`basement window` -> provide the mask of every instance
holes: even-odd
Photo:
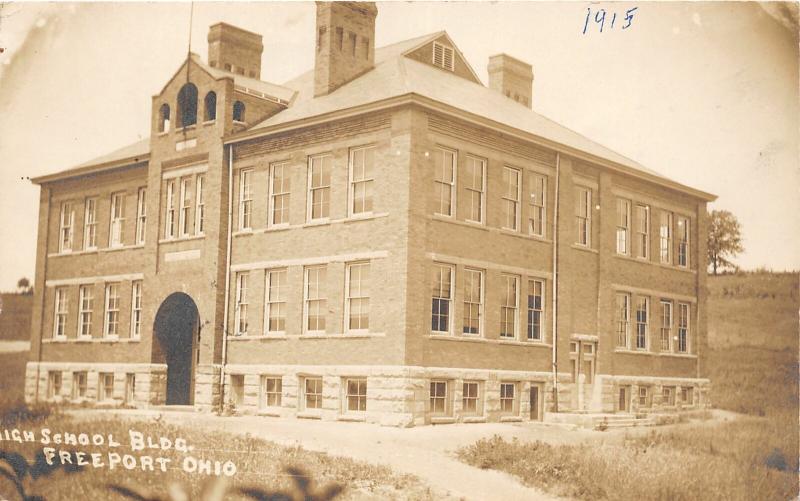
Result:
[[[432,61],[434,65],[450,71],[454,71],[454,48],[435,42],[433,44],[433,57]]]

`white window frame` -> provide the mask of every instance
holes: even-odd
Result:
[[[362,414],[367,411],[368,402],[367,398],[368,386],[368,377],[348,377],[343,379],[343,387],[342,410],[342,414]],[[355,384],[355,393],[351,393],[351,382]],[[355,409],[351,408],[351,404],[354,400],[356,404]]]
[[[248,332],[248,290],[249,272],[239,272],[236,277],[235,306],[234,331],[234,336],[246,336]]]
[[[57,397],[60,397],[63,390],[63,376],[62,371],[52,371],[48,371],[47,396],[49,399],[53,399]]]
[[[457,150],[441,147],[437,147],[436,152],[437,156],[434,167],[434,188],[435,186],[434,194],[437,204],[434,213],[440,216],[445,217],[455,218],[456,214],[456,203],[457,199],[456,195],[458,162]],[[446,159],[449,154],[451,157],[452,174],[448,180],[445,175],[446,165]],[[444,213],[445,189],[449,189],[449,210]],[[437,164],[441,161],[441,165]]]
[[[238,215],[238,227],[240,231],[252,230],[252,218],[253,214],[252,207],[253,203],[252,192],[252,178],[254,169],[244,169],[239,172],[239,192]]]
[[[204,235],[205,213],[205,202],[204,198],[205,180],[205,175],[196,175],[195,184],[195,206],[194,229],[195,235],[199,236]]]
[[[87,339],[92,337],[91,331],[92,323],[94,300],[94,284],[84,284],[79,286],[79,310],[77,332],[78,339]]]
[[[528,284],[527,304],[526,341],[540,343],[545,343],[546,293],[546,284],[544,280],[536,278],[532,278],[527,280]],[[539,313],[539,338],[531,337],[532,315],[535,311]],[[539,298],[540,307],[536,309],[535,304],[531,306],[531,285],[533,285],[533,292],[535,292],[537,283],[540,291]],[[537,295],[533,294],[534,298]]]
[[[636,258],[644,260],[649,260],[650,254],[650,206],[643,204],[638,204],[635,206],[636,212],[637,240]]]
[[[176,237],[177,229],[175,209],[175,180],[173,179],[166,180],[165,193],[166,197],[165,210],[165,234],[164,232],[165,239],[173,239]]]
[[[266,271],[265,275],[265,298],[264,329],[265,335],[281,335],[285,333],[286,315],[287,304],[288,272],[284,267],[283,269],[271,269]],[[271,318],[273,311],[273,307],[277,309],[283,321],[283,328],[279,329],[271,330]],[[273,298],[273,291],[277,293]],[[276,278],[278,283],[273,283]]]
[[[282,376],[263,375],[260,382],[261,390],[261,398],[259,404],[260,409],[270,408],[280,408],[282,405]],[[275,401],[271,405],[270,400],[271,395]],[[270,392],[270,382],[274,383]]]
[[[77,371],[72,373],[72,388],[71,395],[73,400],[81,399],[86,398],[88,391],[88,371]]]
[[[471,155],[467,155],[465,169],[466,182],[464,186],[469,204],[466,221],[481,224],[485,224],[486,198],[487,169],[486,168],[487,163],[485,159]],[[478,208],[477,212],[478,218],[474,219],[476,196],[477,198]],[[478,169],[480,177],[476,187],[475,178],[476,170]]]
[[[616,253],[622,255],[628,256],[630,253],[630,237],[631,203],[628,199],[617,198],[616,203]]]
[[[304,284],[303,291],[304,295],[303,310],[303,332],[306,334],[322,334],[326,332],[327,326],[327,302],[328,300],[326,292],[327,280],[327,265],[319,265],[317,266],[309,266],[304,269]],[[322,318],[322,329],[309,329],[309,318],[312,302],[318,303],[318,313]],[[312,298],[310,278],[312,272],[317,273],[317,281],[315,293]]]
[[[592,189],[588,187],[579,185],[575,187],[576,195],[576,201],[575,212],[577,236],[576,245],[584,247],[591,248],[592,242]],[[585,203],[585,212],[581,214],[581,208],[583,203]],[[585,224],[585,242],[584,240],[583,227]]]
[[[273,227],[279,227],[288,226],[290,223],[291,183],[291,179],[289,162],[277,162],[270,165],[269,180],[269,190],[270,194],[269,198],[268,217],[268,226]],[[285,215],[280,223],[275,223],[276,207],[276,199],[281,196],[281,213]],[[276,188],[275,181],[276,169],[280,169],[282,173],[280,191]]]
[[[180,179],[179,230],[179,237],[184,238],[190,236],[189,225],[191,220],[189,216],[191,205],[191,188],[190,186],[191,178],[187,177]]]
[[[677,263],[679,267],[690,268],[690,251],[691,229],[691,219],[685,216],[678,216],[677,220],[678,232],[678,256]]]
[[[482,381],[466,380],[462,382],[462,414],[468,416],[479,416],[483,415]],[[473,401],[475,406],[474,410],[468,408],[467,401]],[[467,389],[468,386],[475,388],[475,394],[473,397]]]
[[[119,281],[105,284],[104,311],[104,328],[103,330],[104,338],[110,339],[114,339],[118,338],[119,332],[120,310]],[[114,331],[112,333],[112,325]]]
[[[429,389],[429,402],[430,414],[433,416],[450,416],[452,413],[452,406],[450,402],[450,383],[448,380],[436,379],[430,380]],[[440,411],[436,410],[436,401],[442,401],[444,409]],[[444,392],[443,394],[439,391],[443,386]]]
[[[125,219],[124,215],[125,207],[125,192],[118,192],[111,195],[110,219],[109,232],[109,247],[122,247],[124,244],[124,223]]]
[[[504,184],[502,197],[503,203],[502,207],[504,219],[502,223],[502,229],[510,231],[519,231],[520,225],[520,208],[521,194],[523,178],[521,169],[508,166],[504,166],[503,171]],[[515,198],[511,198],[510,190],[511,186],[512,172],[516,177],[516,191]],[[513,205],[514,211],[514,216],[513,227],[508,227],[509,218],[508,207]],[[509,175],[506,181],[506,175]]]
[[[676,353],[690,353],[691,314],[691,307],[689,303],[678,303],[678,324],[677,328],[678,332],[676,348]],[[684,349],[681,349],[681,344],[684,344]],[[682,336],[684,338],[682,343],[681,340]]]
[[[330,219],[333,166],[333,155],[329,153],[310,156],[308,160],[307,203],[307,221],[326,221]],[[322,170],[320,174],[320,186],[314,186],[313,181],[315,165],[317,161],[321,162],[319,166]],[[328,175],[329,179],[327,184],[324,183],[324,170],[326,166],[326,161],[330,163],[328,166],[329,171]],[[320,215],[315,218],[313,213],[315,204],[320,207]],[[319,192],[320,198],[319,203],[315,203],[315,198]]]
[[[674,217],[672,212],[662,210],[660,214],[659,237],[659,246],[660,262],[663,264],[671,264],[673,251],[672,249],[673,237],[673,223]]]
[[[124,399],[123,402],[129,404],[135,402],[135,373],[126,373],[125,376]]]
[[[431,335],[452,335],[453,329],[453,316],[455,281],[455,266],[448,264],[435,262],[433,265],[436,278],[435,284],[439,284],[439,277],[443,277],[442,270],[447,270],[449,281],[449,297],[442,295],[444,292],[444,281],[438,288],[437,295],[432,294],[431,301],[431,321],[433,322],[434,316],[441,317],[441,313],[435,313],[433,305],[435,299],[441,302],[447,302],[447,331],[434,329],[432,324]],[[438,327],[442,322],[437,322]]]
[[[519,302],[520,294],[519,290],[520,282],[520,277],[516,275],[504,274],[502,276],[504,283],[503,292],[500,307],[500,328],[499,339],[514,340],[518,339],[519,329]],[[507,320],[504,316],[504,312],[507,316],[506,310],[512,310],[513,327],[513,331],[512,335],[508,335],[508,333],[504,333],[504,324],[507,324]],[[513,300],[513,305],[508,304],[508,297],[510,290],[509,288],[512,283],[514,295]]]
[[[660,304],[660,316],[661,321],[660,334],[660,350],[663,352],[668,352],[672,351],[672,335],[673,313],[673,305],[672,301],[665,299],[661,299]]]
[[[132,283],[131,306],[130,329],[130,335],[131,339],[139,339],[141,336],[142,314],[142,304],[143,284],[143,280],[134,280]]]
[[[97,207],[98,197],[90,197],[85,199],[84,212],[84,225],[83,246],[84,250],[92,250],[97,248]]]
[[[500,397],[499,404],[500,402],[499,412],[504,415],[515,415],[519,414],[519,390],[518,392],[519,383],[514,382],[502,381],[499,386]],[[504,409],[504,402],[510,402],[511,404],[511,410]],[[510,398],[507,392],[510,387],[512,394]],[[504,387],[506,391],[504,396]]]
[[[322,411],[324,404],[324,382],[322,376],[304,376],[301,378],[302,384],[302,390],[301,409],[308,411]],[[309,407],[309,396],[316,400],[318,398],[319,406]],[[312,392],[309,392],[308,383],[312,381],[314,382]]]
[[[454,48],[444,44],[434,41],[432,48],[432,64],[437,67],[453,72],[454,71],[455,53]]]
[[[373,144],[350,149],[349,157],[348,207],[348,216],[351,217],[357,215],[368,215],[373,213],[374,207],[375,161],[376,148]],[[359,154],[363,155],[364,177],[357,179],[355,169],[356,158]],[[362,210],[356,210],[355,205],[356,201],[355,197],[356,191],[363,185],[364,197],[364,206]],[[367,159],[371,157],[367,153],[371,151],[372,165],[368,166]],[[365,207],[369,205],[369,210]]]
[[[464,268],[464,286],[463,307],[464,317],[462,321],[462,334],[466,336],[471,336],[482,337],[484,332],[484,323],[485,317],[484,313],[485,279],[485,275],[483,270],[468,268]],[[467,319],[472,320],[472,316],[468,312],[472,312],[472,307],[477,308],[477,332],[467,332]],[[477,294],[473,294],[474,291],[469,288],[476,276],[477,278]]]
[[[629,349],[630,345],[631,303],[631,294],[623,292],[617,292],[615,295],[615,316],[616,348]],[[621,343],[620,335],[624,335],[624,343]],[[619,303],[622,298],[622,304]]]
[[[345,283],[345,300],[344,331],[351,333],[362,333],[369,332],[370,310],[371,276],[372,277],[370,261],[361,261],[346,264]],[[351,326],[352,322],[351,315],[354,311],[353,304],[353,300],[366,300],[367,325],[354,328]],[[353,272],[354,268],[359,270],[358,277],[358,291],[354,291],[352,285]],[[363,277],[363,269],[366,268],[367,278]],[[364,310],[363,303],[358,309]]]
[[[72,251],[74,228],[74,208],[72,202],[66,201],[67,202],[62,202],[61,207],[59,223],[59,253],[69,253]]]
[[[548,177],[541,174],[535,173],[529,175],[530,182],[531,186],[530,190],[529,211],[529,234],[537,237],[546,238],[547,216],[547,193]]]
[[[68,302],[67,287],[56,287],[54,294],[54,322],[53,339],[66,339],[66,328],[68,316]]]
[[[146,204],[147,190],[144,186],[137,190],[137,208],[136,231],[136,236],[135,243],[138,245],[144,245],[146,238]]]
[[[635,332],[634,347],[636,350],[645,351],[649,350],[650,342],[649,328],[650,322],[650,298],[646,296],[636,296],[636,327]],[[643,345],[640,347],[640,341],[643,337]],[[644,313],[644,319],[640,318],[642,313]],[[640,335],[641,329],[643,329],[643,336]],[[642,310],[641,306],[645,306]]]
[[[113,394],[115,374],[112,372],[100,372],[98,375],[98,401],[108,401],[113,400]],[[110,393],[109,391],[107,383],[107,380],[110,381]]]

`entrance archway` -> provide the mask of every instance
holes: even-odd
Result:
[[[154,330],[153,358],[155,362],[166,363],[167,367],[166,398],[166,405],[191,405],[193,401],[194,362],[196,346],[196,341],[199,331],[199,315],[197,307],[191,297],[183,293],[173,293],[162,302],[155,317]]]

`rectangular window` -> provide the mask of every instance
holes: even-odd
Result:
[[[689,267],[690,236],[690,222],[689,218],[679,216],[677,219],[678,245],[678,265],[682,267]]]
[[[678,342],[677,351],[680,353],[688,353],[689,323],[690,308],[689,304],[683,303],[679,303],[678,306],[679,310],[678,327]]]
[[[350,155],[350,215],[366,213],[371,213],[373,209],[374,162],[375,156],[375,147],[366,147],[351,150]]]
[[[72,399],[75,400],[87,397],[87,372],[82,371],[80,372],[74,372],[72,378]]]
[[[628,349],[629,345],[630,304],[630,294],[618,293],[615,297],[615,310],[617,341],[617,347]]]
[[[650,210],[649,206],[641,205],[636,205],[637,238],[637,258],[648,259],[649,257],[650,218]]]
[[[62,287],[55,289],[55,294],[54,309],[55,313],[54,322],[54,329],[53,338],[66,338],[66,325],[68,313],[68,306],[67,289]]]
[[[575,192],[576,194],[576,201],[575,210],[577,233],[577,244],[583,246],[590,247],[591,243],[591,189],[583,187],[577,187]]]
[[[247,335],[248,329],[248,285],[249,273],[238,273],[236,281],[236,294],[235,299],[236,303],[235,316],[235,336]]]
[[[464,269],[464,304],[463,333],[473,335],[482,335],[483,310],[483,272],[479,270]]]
[[[59,252],[68,252],[72,250],[74,217],[74,209],[71,202],[64,202],[61,206],[59,238]]]
[[[438,264],[434,264],[433,271],[432,304],[431,331],[436,334],[451,334],[450,317],[453,295],[452,289],[453,279],[453,267],[449,265]]]
[[[114,337],[118,336],[119,326],[119,283],[110,283],[106,285],[105,306],[104,337]]]
[[[188,177],[180,180],[180,205],[179,220],[180,236],[184,237],[189,235],[191,199],[191,181]]]
[[[448,415],[450,412],[450,407],[448,404],[448,381],[435,380],[430,382],[429,398],[430,400],[430,412],[434,415]]]
[[[521,172],[517,169],[508,167],[504,167],[503,172],[503,194],[502,198],[503,210],[503,228],[515,231],[517,231],[519,226],[519,203],[521,195],[520,191],[521,187]]]
[[[230,374],[231,400],[234,406],[237,407],[242,406],[244,402],[244,374]]]
[[[664,264],[670,264],[672,260],[672,240],[673,214],[670,212],[662,211],[660,214],[659,244],[660,252],[660,262]]]
[[[531,182],[530,198],[529,233],[532,235],[545,237],[546,212],[547,177],[535,174],[530,176]]]
[[[503,275],[503,282],[504,286],[502,294],[500,329],[500,338],[515,339],[517,332],[517,315],[519,300],[519,294],[518,290],[519,282],[519,278],[515,276]]]
[[[480,386],[479,382],[471,381],[464,381],[462,387],[462,412],[466,415],[478,415],[482,414],[482,409],[480,403]]]
[[[622,199],[617,199],[616,212],[617,217],[616,234],[616,253],[623,255],[629,255],[629,244],[630,212],[630,201]]]
[[[319,266],[317,267],[310,267],[305,269],[305,285],[304,289],[305,297],[305,326],[306,332],[313,333],[326,332],[327,295],[325,289],[327,282],[326,276],[327,270],[325,266]]]
[[[289,224],[290,204],[290,181],[291,183],[289,163],[280,163],[271,165],[270,172],[270,209],[269,225],[280,225]]]
[[[262,396],[260,408],[269,407],[280,407],[282,404],[282,378],[278,377],[262,376],[261,381],[261,392]]]
[[[146,188],[139,188],[137,194],[137,208],[136,231],[136,244],[140,245],[145,243],[146,231]]]
[[[196,184],[195,188],[196,192],[195,199],[195,234],[200,235],[204,234],[205,205],[204,198],[204,192],[205,176],[199,174],[196,179]]]
[[[681,387],[681,403],[688,406],[693,405],[693,387]]]
[[[637,297],[636,308],[636,349],[641,350],[646,350],[648,346],[649,308],[649,297]]]
[[[665,386],[662,389],[662,404],[666,406],[675,406],[675,387]]]
[[[142,290],[143,284],[141,280],[132,281],[131,320],[130,318],[131,327],[130,338],[137,339],[141,336],[142,313]]]
[[[114,379],[114,373],[98,373],[98,401],[105,401],[113,399]]]
[[[175,201],[175,181],[171,179],[166,181],[166,199],[165,238],[168,239],[174,239],[176,234]]]
[[[272,270],[267,272],[267,296],[265,317],[267,320],[267,333],[279,333],[285,331],[286,314],[287,282],[287,270]]]
[[[433,57],[432,61],[434,65],[450,71],[454,71],[454,48],[435,42],[433,44]]]
[[[91,330],[93,306],[93,297],[94,285],[81,285],[79,288],[79,316],[78,337],[91,337]]]
[[[370,262],[348,264],[346,271],[346,305],[347,331],[369,331],[370,299]]]
[[[516,383],[500,383],[500,412],[506,414],[516,414]]]
[[[332,155],[323,155],[309,158],[309,185],[308,208],[309,220],[328,219],[330,215],[330,200],[332,165]]]
[[[456,152],[444,149],[438,149],[436,153],[434,179],[436,206],[435,213],[444,216],[453,216],[455,203],[456,156]]]
[[[486,170],[486,161],[472,156],[467,156],[465,170],[465,193],[468,206],[466,219],[471,222],[484,223],[485,172]]]
[[[125,385],[124,402],[131,405],[135,400],[135,374],[133,373],[126,374]]]
[[[639,407],[645,407],[645,408],[650,406],[650,401],[649,388],[645,386],[639,386],[638,393]]]
[[[671,351],[672,327],[672,302],[665,300],[660,301],[661,311],[661,351]]]
[[[253,169],[240,171],[239,207],[239,229],[241,230],[250,229],[252,224],[251,220],[252,212],[252,198],[251,181]]]
[[[322,377],[303,377],[304,399],[304,409],[322,409]]]
[[[528,293],[527,300],[528,306],[527,316],[528,320],[527,325],[527,339],[531,341],[543,341],[544,311],[544,282],[541,280],[528,280]]]
[[[53,398],[61,395],[62,385],[62,371],[48,371],[48,398],[52,399]]]
[[[110,230],[109,237],[109,247],[123,246],[123,238],[124,230],[123,226],[124,220],[124,193],[116,193],[111,196]]]
[[[356,379],[346,379],[345,385],[346,391],[346,412],[362,412],[367,410],[367,378],[358,378]]]
[[[97,218],[96,219],[97,205],[97,198],[87,198],[85,201],[83,247],[87,250],[96,248],[97,244],[96,240]]]

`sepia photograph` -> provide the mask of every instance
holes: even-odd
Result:
[[[364,1],[0,2],[0,501],[658,500],[800,500],[800,23],[798,2]]]

